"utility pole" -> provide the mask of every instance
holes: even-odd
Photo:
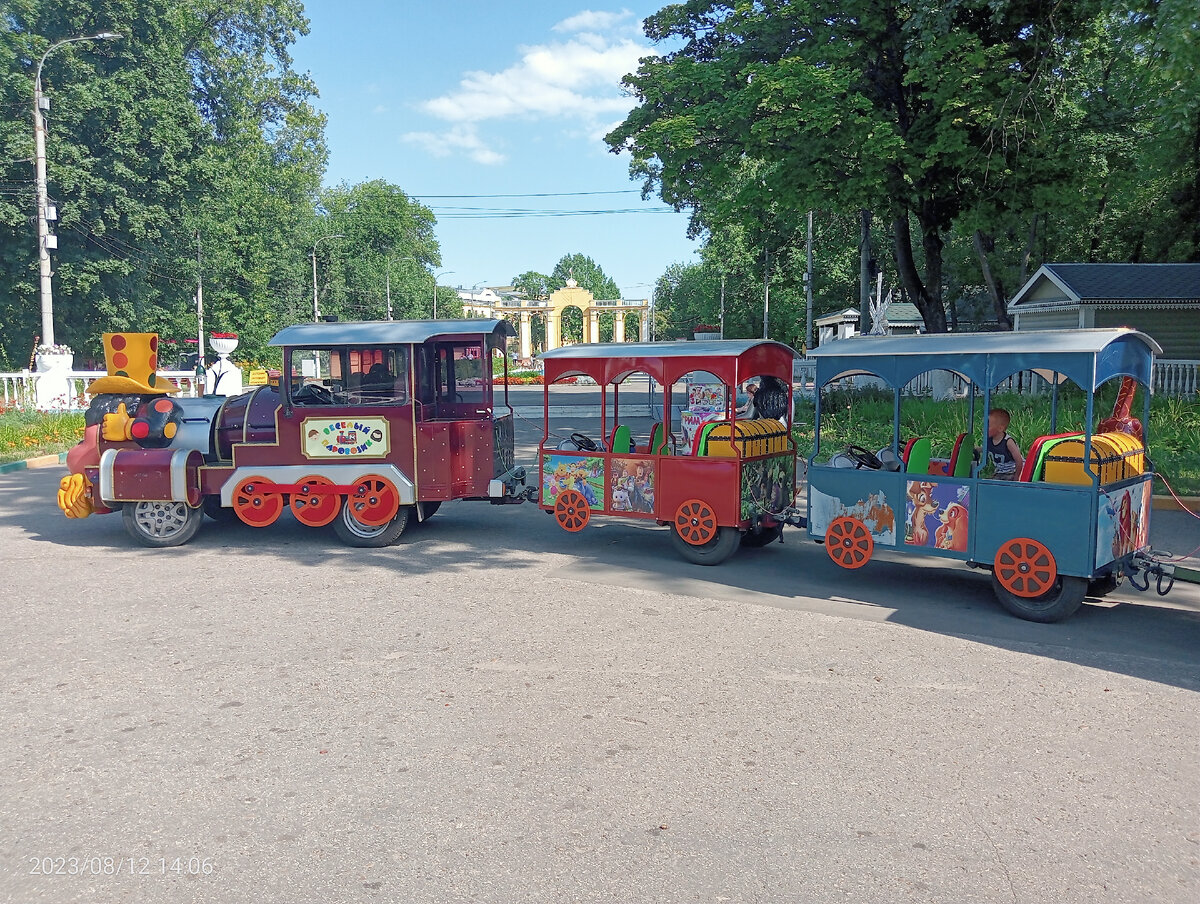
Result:
[[[316,249],[319,243],[326,239],[342,238],[345,235],[339,234],[322,235],[314,242],[311,253],[312,265],[313,295],[313,310],[314,322],[320,322],[320,316],[318,294],[316,254]]]
[[[387,267],[385,283],[386,303],[386,318],[389,322],[393,319],[393,315],[390,294],[390,265],[391,259],[389,255],[387,259]]]
[[[198,329],[198,356],[196,364],[197,375],[202,375],[205,370],[205,353],[203,307],[202,264],[202,254],[201,237],[198,229],[195,234],[197,246],[197,281],[198,279],[196,298]]]
[[[43,67],[50,54],[57,48],[70,43],[98,40],[110,40],[122,37],[119,33],[105,31],[92,35],[78,36],[64,39],[50,45],[40,59],[35,75],[33,97],[33,115],[34,125],[37,240],[38,246],[42,333],[41,342],[45,345],[54,345],[52,282],[52,273],[49,251],[57,247],[57,237],[50,234],[48,222],[50,215],[47,193],[47,184],[44,110],[49,110],[49,99],[43,96],[41,76]]]
[[[765,341],[768,337],[769,288],[769,249],[764,247],[764,301],[763,324],[763,338]]]
[[[861,209],[860,258],[860,333],[870,332],[870,308],[871,278],[870,267],[871,255],[870,236],[872,217],[871,210]]]
[[[813,290],[812,286],[813,278],[813,211],[809,209],[807,219],[807,238],[806,247],[807,265],[804,279],[806,294],[806,316],[805,345],[804,350],[806,358],[813,345]]]
[[[725,287],[726,277],[724,272],[721,277],[720,313],[720,335],[723,340],[724,338],[725,310]]]

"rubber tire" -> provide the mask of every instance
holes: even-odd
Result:
[[[241,521],[232,507],[222,507],[219,495],[208,495],[203,498],[202,505],[202,512],[210,519],[220,524],[225,525]]]
[[[1087,591],[1087,596],[1099,598],[1103,597],[1114,591],[1120,583],[1116,573],[1111,573],[1103,577],[1097,578],[1088,582]]]
[[[780,539],[783,525],[776,525],[768,528],[764,528],[757,534],[749,530],[742,535],[740,545],[745,548],[762,548]]]
[[[671,539],[677,553],[690,562],[695,564],[708,566],[720,564],[730,557],[738,549],[741,542],[741,532],[735,527],[718,527],[716,535],[707,543],[698,547],[683,540],[672,523],[671,530]]]
[[[165,548],[179,546],[191,540],[199,530],[204,517],[203,510],[198,507],[194,508],[182,502],[163,502],[141,501],[125,503],[122,508],[122,518],[125,529],[133,539],[143,546],[154,548]],[[138,521],[138,512],[148,512],[152,506],[166,506],[176,518],[182,515],[182,524],[175,530],[163,535],[148,533]]]
[[[1042,623],[1054,623],[1068,618],[1080,608],[1088,591],[1088,582],[1085,578],[1059,575],[1052,590],[1036,598],[1023,598],[1012,593],[1001,586],[993,571],[992,588],[1001,605],[1012,614],[1026,620]]]
[[[440,508],[443,502],[439,501],[431,501],[418,503],[421,511],[421,518],[419,523],[423,523],[432,517]]]
[[[336,535],[346,545],[359,548],[383,548],[396,542],[406,528],[411,512],[411,506],[402,505],[393,519],[388,523],[378,527],[365,526],[351,515],[348,501],[343,501],[341,512],[332,523]]]

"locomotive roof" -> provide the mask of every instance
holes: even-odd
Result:
[[[953,371],[979,385],[993,386],[1017,371],[1032,370],[1049,380],[1070,378],[1083,388],[1093,388],[1117,375],[1129,375],[1148,385],[1152,357],[1162,351],[1157,342],[1147,334],[1128,328],[1055,330],[1020,332],[933,334],[910,336],[864,336],[832,341],[810,351],[810,356],[817,359],[817,380],[819,385],[853,374],[873,374],[898,387],[927,370],[942,369]]]
[[[515,335],[512,326],[504,319],[488,319],[440,320],[411,320],[348,322],[339,321],[299,324],[284,328],[269,341],[272,346],[312,347],[321,346],[354,346],[422,343],[432,339],[485,335],[490,334],[499,339]]]

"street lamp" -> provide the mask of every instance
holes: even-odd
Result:
[[[343,234],[331,234],[318,237],[314,243],[311,254],[312,264],[313,294],[313,308],[314,322],[319,322],[320,318],[318,296],[316,254],[316,249],[320,242],[327,239],[344,238]]]
[[[434,276],[433,297],[433,319],[437,320],[437,308],[436,301],[437,283],[441,276],[448,275],[457,272],[455,271],[443,271]]]
[[[482,282],[478,282],[473,285],[470,293],[472,308],[472,316],[475,316],[476,312],[475,304],[476,302],[475,294],[477,289],[485,283]]]
[[[43,97],[41,78],[42,68],[49,55],[57,48],[71,43],[98,40],[109,40],[121,38],[120,34],[106,31],[91,35],[71,37],[52,44],[41,57],[35,75],[33,98],[35,153],[36,215],[39,262],[42,330],[42,344],[54,345],[51,269],[49,252],[52,246],[56,248],[56,238],[49,235],[45,139],[45,127],[42,111],[49,108],[49,100]]]

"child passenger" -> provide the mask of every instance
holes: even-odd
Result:
[[[993,467],[992,479],[1003,480],[1016,480],[1024,463],[1024,459],[1019,446],[1006,432],[1011,420],[1009,412],[1002,408],[995,408],[989,412],[987,444],[986,448],[987,460]]]

